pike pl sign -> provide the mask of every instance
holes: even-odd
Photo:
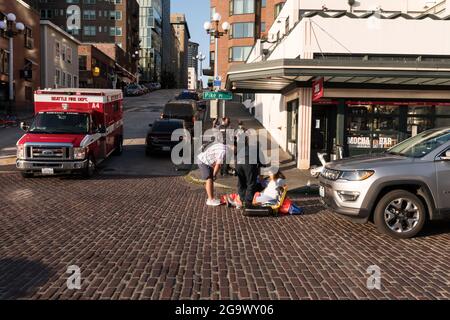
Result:
[[[233,94],[230,92],[204,92],[203,97],[204,100],[232,100],[233,98]]]

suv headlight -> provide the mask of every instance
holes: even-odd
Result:
[[[18,145],[17,148],[17,155],[16,153],[17,159],[25,159],[25,146],[23,145]]]
[[[86,157],[86,148],[74,148],[74,159],[77,160],[84,160]]]
[[[340,176],[340,179],[351,181],[363,181],[371,177],[375,172],[371,170],[359,170],[357,171],[343,171]]]

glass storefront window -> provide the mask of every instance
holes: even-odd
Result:
[[[406,139],[429,129],[450,126],[450,104],[443,104],[411,103],[405,102],[404,104],[396,102],[391,104],[362,103],[348,102],[347,115],[347,141],[350,152],[350,155],[381,152],[396,145]]]

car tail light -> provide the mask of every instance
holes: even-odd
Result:
[[[196,122],[196,118],[195,115],[192,119],[192,122],[195,123]]]

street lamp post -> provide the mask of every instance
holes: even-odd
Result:
[[[4,31],[6,36],[9,38],[9,76],[8,74],[9,82],[9,94],[10,108],[15,98],[14,95],[14,73],[13,75],[14,70],[13,66],[14,58],[14,43],[13,41],[15,36],[22,34],[25,29],[24,24],[20,22],[16,22],[16,14],[10,13],[6,15],[7,21],[0,21],[0,29]]]
[[[202,78],[203,76],[203,62],[206,58],[206,56],[200,52],[196,57],[196,58],[200,63],[199,77],[198,82],[203,84]],[[203,90],[203,85],[202,88]]]
[[[204,28],[208,35],[215,37],[215,56],[214,67],[215,65],[214,72],[214,80],[219,76],[218,61],[218,42],[221,37],[225,35],[229,32],[231,26],[227,21],[222,24],[223,33],[219,29],[219,23],[222,18],[220,14],[216,12],[213,16],[211,22],[204,22]],[[225,103],[223,103],[223,110],[222,115],[225,116]],[[215,91],[219,91],[221,89],[218,87],[216,87]],[[216,100],[216,105],[218,105],[218,100]]]

